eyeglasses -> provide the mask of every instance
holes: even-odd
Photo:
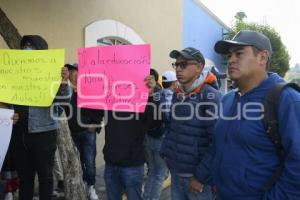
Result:
[[[181,62],[177,62],[173,63],[172,64],[173,69],[177,70],[179,66],[180,69],[186,69],[189,65],[198,64],[198,62],[194,62],[185,61]]]

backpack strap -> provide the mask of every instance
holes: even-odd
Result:
[[[278,156],[280,163],[278,167],[273,175],[266,183],[263,188],[264,192],[270,190],[279,178],[284,167],[285,155],[284,147],[283,146],[281,140],[281,136],[278,129],[278,120],[277,120],[280,98],[281,93],[286,87],[290,87],[300,92],[300,89],[298,85],[294,83],[279,83],[271,87],[264,99],[263,103],[264,107],[264,115],[263,122],[266,129],[266,133],[269,137],[274,145],[276,149],[276,152]]]

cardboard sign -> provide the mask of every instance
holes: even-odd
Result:
[[[0,172],[2,168],[2,167],[9,145],[11,137],[12,131],[13,122],[12,119],[11,119],[14,113],[14,111],[13,110],[0,108]]]
[[[34,106],[50,106],[59,88],[61,81],[61,70],[64,64],[64,49],[58,50],[0,50],[0,102],[3,102],[12,104]]]
[[[138,112],[144,112],[148,97],[148,89],[145,84],[144,80],[150,71],[150,45],[122,45],[118,46],[109,46],[78,49],[79,59],[78,90],[78,106],[82,107],[98,109],[119,111]]]

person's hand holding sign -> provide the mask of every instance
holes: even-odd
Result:
[[[11,116],[11,120],[13,120],[13,124],[16,124],[19,119],[19,114],[18,113],[14,113],[12,117]],[[9,107],[6,103],[0,102],[0,108],[4,108],[9,109]]]
[[[11,119],[13,120],[13,124],[16,124],[18,122],[19,118],[19,114],[18,113],[14,113]]]

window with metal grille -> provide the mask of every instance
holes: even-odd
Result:
[[[131,43],[122,38],[116,37],[105,37],[97,40],[97,45],[100,46],[104,46],[119,45],[126,45]]]

